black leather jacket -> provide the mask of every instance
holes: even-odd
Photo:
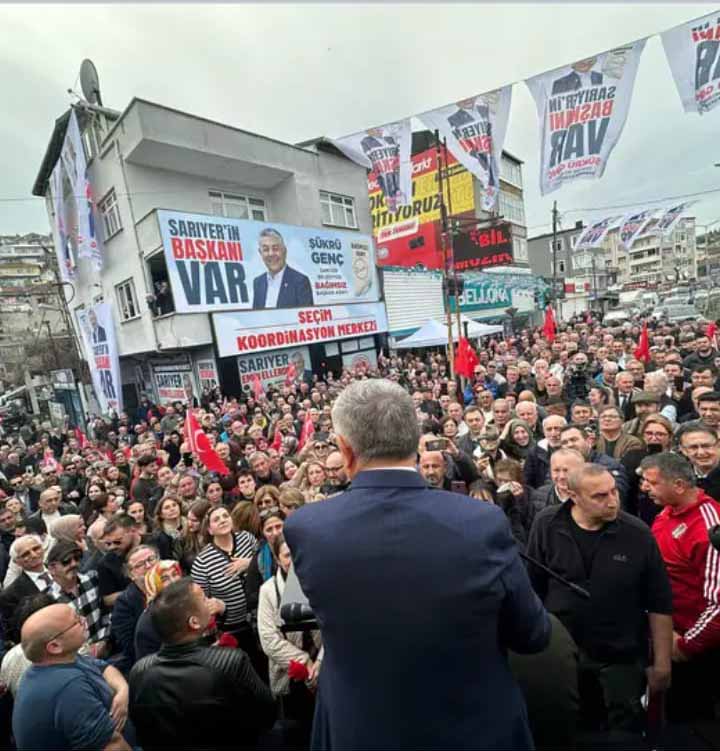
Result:
[[[134,667],[129,677],[130,695],[129,712],[137,732],[138,744],[146,751],[158,749],[254,749],[260,731],[271,728],[276,714],[275,701],[270,690],[257,675],[246,653],[241,650],[224,647],[207,647],[196,641],[178,645],[163,645],[159,651],[142,659]]]

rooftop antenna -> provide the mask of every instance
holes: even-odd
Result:
[[[93,62],[89,59],[83,59],[80,70],[80,82],[82,91],[85,98],[89,103],[102,107],[102,103],[98,73]]]

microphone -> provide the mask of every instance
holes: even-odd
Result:
[[[576,594],[584,599],[590,599],[591,595],[587,590],[570,581],[535,559],[520,551],[518,551],[521,558],[540,569],[554,579],[568,588]]]
[[[716,525],[709,529],[708,534],[709,540],[711,545],[715,550],[720,551],[720,525]]]

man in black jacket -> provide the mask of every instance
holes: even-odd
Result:
[[[571,633],[580,650],[580,677],[600,683],[610,729],[632,730],[642,715],[640,699],[647,683],[652,693],[666,690],[670,681],[672,642],[672,605],[670,585],[663,561],[651,532],[643,522],[621,511],[615,480],[604,466],[589,464],[571,473],[567,481],[571,497],[567,503],[545,509],[537,515],[530,534],[528,555],[590,592],[588,601],[535,566],[528,568],[532,583],[547,609],[558,616]],[[646,666],[648,620],[654,655],[652,666]]]
[[[557,415],[550,415],[544,419],[542,425],[544,436],[538,443],[531,447],[527,455],[523,468],[524,481],[525,485],[531,488],[538,488],[547,482],[550,476],[550,459],[553,452],[561,446],[561,432],[567,423],[564,417]]]
[[[175,748],[210,749],[250,749],[255,747],[260,732],[271,727],[275,718],[275,703],[271,692],[255,672],[248,657],[242,650],[202,646],[200,639],[211,619],[210,607],[201,588],[188,578],[169,584],[153,602],[152,622],[164,644],[158,653],[147,656],[137,663],[130,674],[130,716],[136,728],[139,745],[146,751]]]

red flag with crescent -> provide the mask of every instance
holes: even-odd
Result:
[[[212,447],[208,437],[202,429],[194,415],[189,408],[186,414],[185,427],[185,439],[191,449],[198,457],[200,461],[209,471],[218,473],[222,475],[227,475],[230,471]]]

